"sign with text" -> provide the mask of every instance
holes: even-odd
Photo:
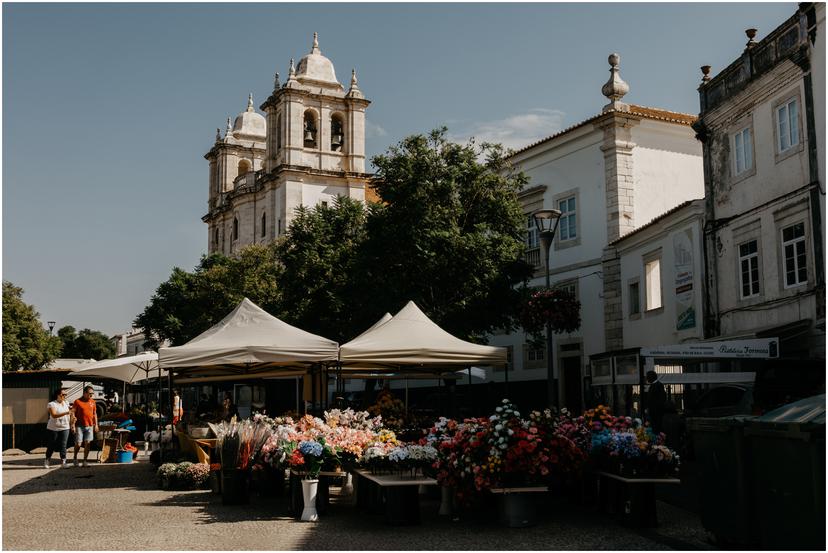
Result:
[[[779,358],[779,338],[768,338],[766,339],[754,339],[682,344],[641,348],[640,353],[641,357],[684,358],[695,358],[704,359],[727,358],[764,359]]]
[[[693,258],[693,244],[692,229],[686,229],[673,236],[675,283],[676,330],[684,330],[696,328],[696,317],[694,297]]]

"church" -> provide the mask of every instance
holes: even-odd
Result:
[[[230,255],[251,244],[268,243],[285,233],[298,207],[332,204],[336,197],[345,196],[364,202],[371,177],[365,168],[365,111],[370,103],[359,89],[355,69],[352,73],[348,91],[338,81],[331,61],[321,53],[317,36],[314,32],[312,50],[295,65],[291,58],[287,82],[280,84],[277,72],[272,93],[260,107],[263,115],[255,109],[252,94],[248,97],[247,108],[232,121],[228,118],[224,137],[218,129],[215,142],[205,157],[209,163],[209,189],[208,212],[202,219],[208,226],[208,252]]]

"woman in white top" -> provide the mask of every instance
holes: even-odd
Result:
[[[48,469],[53,452],[58,451],[61,459],[61,464],[62,468],[67,468],[66,459],[67,444],[73,416],[73,413],[66,400],[66,395],[65,390],[61,389],[56,391],[51,402],[47,404],[47,413],[48,417],[47,428],[50,434],[47,446],[44,467]]]

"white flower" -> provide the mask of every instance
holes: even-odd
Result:
[[[512,429],[508,429],[508,433],[511,437],[514,433]]]
[[[494,410],[498,413],[502,412],[502,407],[498,407]]]
[[[503,428],[502,424],[499,424],[495,426],[496,431],[501,431]]]

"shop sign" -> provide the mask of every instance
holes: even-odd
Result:
[[[758,359],[779,358],[779,338],[769,338],[767,339],[755,339],[683,344],[663,346],[647,347],[641,348],[640,353],[641,357],[692,358],[710,359],[719,358],[735,358]]]

